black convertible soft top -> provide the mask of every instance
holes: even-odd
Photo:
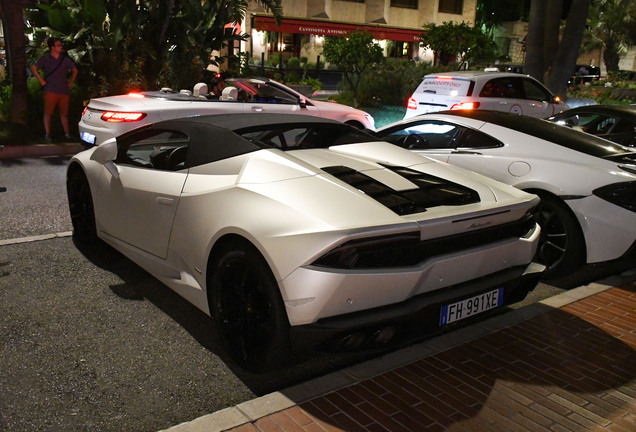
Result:
[[[338,121],[305,115],[291,114],[247,113],[238,113],[187,117],[167,120],[146,125],[126,133],[117,138],[118,144],[123,147],[142,138],[162,132],[176,132],[187,135],[188,148],[185,166],[192,167],[252,152],[266,148],[278,148],[282,150],[297,150],[302,147],[283,148],[255,139],[251,139],[247,136],[261,131],[265,134],[269,131],[280,131],[305,128],[316,133],[312,145],[302,148],[324,148],[336,145],[377,141],[375,137],[364,131]]]

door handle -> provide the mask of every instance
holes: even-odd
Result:
[[[256,112],[260,112],[264,111],[264,108],[260,106],[253,106],[251,109],[251,110]]]
[[[156,203],[160,205],[172,206],[174,202],[174,199],[166,197],[157,197],[156,199]]]
[[[451,152],[453,154],[467,154],[478,155],[482,155],[482,153],[474,151],[460,150],[456,150]]]

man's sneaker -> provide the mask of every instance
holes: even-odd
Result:
[[[52,141],[51,137],[48,135],[47,134],[44,138],[46,142],[47,142],[51,143]]]
[[[73,141],[74,139],[74,137],[70,134],[66,134],[65,137],[65,139],[69,141]]]

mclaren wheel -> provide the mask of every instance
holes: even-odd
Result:
[[[578,222],[567,206],[557,198],[547,194],[539,194],[541,201],[535,215],[535,219],[541,227],[541,234],[536,255],[537,261],[546,266],[545,276],[550,277],[561,276],[573,272],[585,263],[586,252],[584,239]]]
[[[216,328],[222,342],[232,359],[245,370],[257,372],[283,367],[290,359],[289,334],[289,323],[277,283],[266,261],[252,245],[243,240],[235,240],[226,245],[219,253],[215,251],[208,277],[208,289],[211,312],[215,320]]]
[[[94,210],[92,197],[89,184],[85,174],[81,169],[75,169],[69,173],[67,180],[67,194],[69,205],[70,215],[73,227],[73,236],[82,243],[91,243],[97,240]]]

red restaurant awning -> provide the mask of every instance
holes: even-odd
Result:
[[[401,28],[389,27],[378,25],[344,23],[329,21],[307,20],[288,18],[283,18],[280,26],[277,26],[274,18],[269,16],[258,16],[254,16],[253,26],[256,30],[276,32],[293,33],[312,34],[326,36],[343,36],[356,30],[365,30],[372,34],[376,40],[391,40],[411,42],[420,42],[419,36],[425,31]]]

